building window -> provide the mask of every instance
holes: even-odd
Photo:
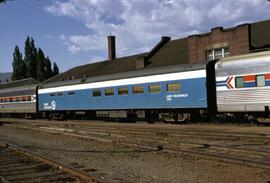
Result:
[[[256,78],[256,84],[258,87],[262,87],[265,86],[265,76],[263,75],[257,75]]]
[[[207,50],[206,52],[206,56],[207,58],[205,59],[210,60],[219,59],[230,56],[229,48],[227,47],[225,48],[220,48],[211,50]]]
[[[143,94],[144,92],[144,87],[142,86],[133,86],[132,89],[132,93],[135,94]]]
[[[101,96],[101,90],[99,89],[95,89],[92,91],[92,95],[93,97],[97,97]]]
[[[75,78],[75,76],[70,76],[66,79],[70,80],[74,80]]]
[[[244,86],[244,82],[243,77],[237,77],[235,78],[236,88],[243,88]]]
[[[126,87],[122,87],[118,88],[118,95],[128,95],[128,88]]]
[[[105,89],[105,96],[113,96],[114,94],[114,89],[112,88],[107,88],[109,89]]]
[[[174,92],[179,91],[181,86],[180,87],[180,83],[171,83],[167,84],[167,92]]]
[[[149,93],[160,93],[161,91],[161,85],[159,84],[152,84],[154,85],[149,85]]]

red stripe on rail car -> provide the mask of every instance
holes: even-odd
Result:
[[[265,75],[265,80],[270,80],[270,73],[266,74]]]
[[[244,81],[247,82],[254,82],[256,80],[256,76],[254,75],[246,75],[248,76],[244,76]]]

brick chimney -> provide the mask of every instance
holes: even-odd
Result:
[[[108,59],[109,61],[113,61],[116,57],[116,53],[115,42],[115,36],[111,36],[113,35],[107,37],[108,39]]]

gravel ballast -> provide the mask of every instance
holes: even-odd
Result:
[[[18,145],[26,147],[39,153],[61,161],[76,167],[80,167],[93,175],[111,182],[151,182],[164,183],[168,182],[176,183],[183,182],[187,183],[192,182],[212,183],[220,182],[229,183],[233,182],[238,183],[267,183],[270,179],[270,171],[268,170],[244,166],[244,165],[229,164],[212,160],[203,159],[198,157],[181,154],[171,154],[160,151],[151,150],[122,146],[124,145],[67,136],[59,134],[54,134],[32,130],[15,128],[12,127],[0,126],[0,139],[5,140]]]

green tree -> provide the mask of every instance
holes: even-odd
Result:
[[[52,76],[58,75],[59,73],[59,69],[56,63],[54,61],[53,68],[53,72]]]
[[[39,81],[43,81],[55,75],[59,74],[59,69],[56,63],[54,63],[52,71],[52,66],[50,58],[47,55],[47,58],[41,48],[36,49],[35,44],[35,42],[33,38],[28,36],[25,42],[24,52],[25,54],[23,59],[18,46],[16,45],[14,50],[13,57],[13,73],[12,80],[25,79],[23,78],[31,77]]]
[[[53,74],[51,62],[48,56],[47,56],[45,60],[45,67],[46,75],[46,79],[50,79],[48,78],[52,77]]]
[[[23,79],[27,78],[27,67],[25,62],[22,58],[22,61],[20,65],[20,71],[21,79]]]
[[[36,72],[37,74],[37,58],[36,60],[37,54],[37,50],[35,46],[34,39],[28,36],[25,42],[25,53],[24,60],[26,64],[27,68],[27,77],[31,77],[35,79],[37,79]]]
[[[2,3],[6,3],[8,1],[14,1],[12,0],[0,0],[0,5]]]
[[[38,78],[35,78],[39,81],[43,81],[45,80],[47,75],[46,70],[46,62],[44,54],[42,50],[42,49],[39,48],[37,53],[37,57],[36,59],[37,63],[36,76]]]
[[[13,68],[12,79],[13,81],[21,79],[24,79],[26,76],[25,68],[26,68],[25,64],[22,58],[22,55],[18,46],[16,45],[14,49],[13,56],[13,60],[12,64]]]

